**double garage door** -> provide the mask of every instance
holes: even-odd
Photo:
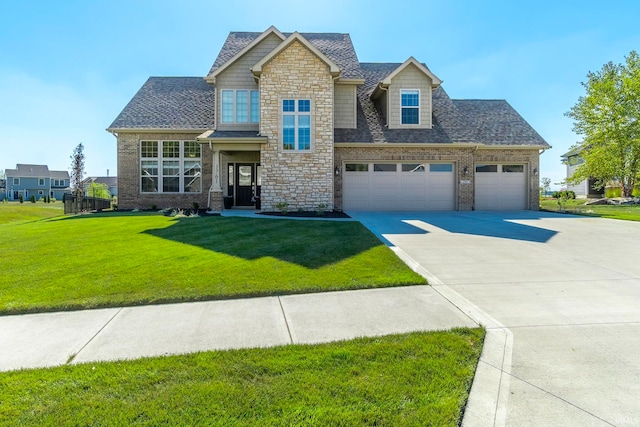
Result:
[[[343,173],[343,206],[345,210],[427,211],[457,209],[456,203],[455,168],[454,163],[386,163],[362,162],[360,163],[345,163]],[[513,210],[528,209],[526,164],[476,164],[474,168],[474,209],[479,210]]]
[[[455,210],[455,194],[454,163],[362,163],[348,163],[344,164],[343,181],[343,205],[345,210],[383,210],[390,211]]]

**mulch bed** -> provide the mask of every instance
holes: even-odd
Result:
[[[277,211],[273,212],[259,212],[256,214],[263,215],[277,216],[294,217],[305,217],[328,218],[350,218],[350,216],[343,212],[339,211],[325,211],[321,214],[315,211],[292,211],[284,213]]]

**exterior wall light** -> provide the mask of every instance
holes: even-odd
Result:
[[[467,166],[465,166],[463,170],[463,173],[466,177],[469,173],[469,170]]]
[[[539,173],[537,168],[534,168],[533,170],[533,174],[534,176],[538,176],[538,172]]]
[[[340,172],[340,170],[338,166],[336,166],[334,170],[335,175],[338,176],[339,176]]]

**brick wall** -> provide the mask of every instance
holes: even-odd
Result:
[[[180,134],[172,133],[163,134],[137,133],[120,133],[117,138],[118,186],[118,207],[122,209],[148,209],[155,205],[158,209],[171,207],[192,209],[194,201],[202,208],[206,208],[208,201],[208,193],[212,177],[212,153],[206,144],[201,144],[202,174],[202,193],[171,194],[155,193],[140,193],[140,140],[182,140],[194,140],[201,132]],[[220,200],[220,211],[222,207],[222,200]]]
[[[262,135],[268,137],[268,143],[261,149],[262,181],[261,194],[262,210],[269,211],[277,210],[276,203],[287,202],[291,209],[315,210],[319,204],[325,204],[329,210],[333,208],[333,110],[334,104],[333,93],[334,85],[328,66],[298,41],[294,41],[264,65],[260,79],[261,105],[260,130]],[[311,99],[311,123],[312,147],[310,152],[286,152],[282,149],[281,126],[281,108],[283,99]]]

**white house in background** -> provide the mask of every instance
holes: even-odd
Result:
[[[575,185],[567,184],[567,190],[570,190],[574,192],[578,198],[601,198],[604,194],[604,188],[596,189],[594,187],[596,180],[594,179],[586,179]],[[580,155],[584,149],[584,146],[579,146],[562,155],[562,161],[566,166],[566,175],[567,179],[572,176],[580,165],[584,164],[585,160]]]

